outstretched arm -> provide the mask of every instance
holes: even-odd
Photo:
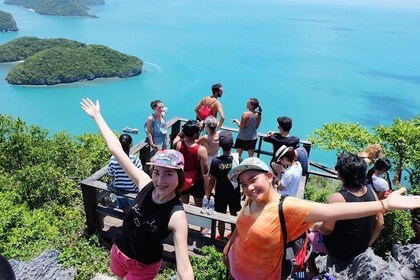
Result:
[[[111,153],[114,155],[118,162],[133,182],[141,189],[151,181],[150,177],[142,170],[138,168],[133,164],[131,160],[123,150],[121,145],[118,139],[115,135],[111,130],[103,118],[100,112],[100,105],[98,100],[95,105],[89,98],[86,99],[82,99],[81,106],[84,111],[91,117],[93,118],[97,125]]]
[[[344,202],[328,204],[320,204],[313,209],[310,215],[306,218],[306,222],[313,222],[335,220],[342,220],[353,219],[375,215],[389,211],[420,208],[420,196],[401,196],[406,192],[406,188],[402,188],[397,191],[395,191],[388,196],[388,198],[380,201],[346,203]]]

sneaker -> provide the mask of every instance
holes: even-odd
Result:
[[[420,262],[413,262],[415,263],[406,266],[401,270],[401,274],[403,278],[407,280],[411,280],[420,279]]]

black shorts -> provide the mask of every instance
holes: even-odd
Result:
[[[255,150],[256,145],[257,141],[257,139],[251,140],[246,140],[238,139],[237,137],[235,144],[235,149],[240,148],[244,150]]]
[[[216,190],[215,199],[215,211],[222,213],[226,213],[227,211],[227,206],[229,206],[229,210],[231,215],[236,215],[239,210],[241,210],[241,194],[238,186],[238,188],[232,192],[228,194],[224,193],[218,195]]]
[[[191,188],[186,191],[182,192],[181,195],[184,195],[189,194],[196,198],[203,198],[205,193],[204,186],[204,180],[197,180]]]

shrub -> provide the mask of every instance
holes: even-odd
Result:
[[[201,253],[205,256],[201,257],[191,257],[191,263],[193,266],[194,275],[196,280],[208,280],[212,279],[216,280],[221,279],[226,279],[227,269],[223,262],[223,257],[222,253],[218,252],[214,246],[205,246],[201,249]]]
[[[382,257],[388,256],[391,250],[392,244],[407,244],[410,239],[414,236],[414,232],[411,226],[411,215],[409,211],[394,211],[388,213],[384,215],[385,222],[384,227],[379,236],[372,246],[376,254]]]
[[[337,180],[326,178],[319,176],[309,176],[308,182],[305,188],[305,199],[309,200],[322,203],[326,203],[329,196],[341,188],[341,182]]]

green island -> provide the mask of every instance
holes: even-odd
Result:
[[[11,14],[0,10],[0,32],[7,32],[14,31],[18,31],[18,29],[16,23],[16,22]]]
[[[30,9],[39,14],[45,15],[68,16],[91,17],[94,16],[89,14],[89,9],[88,5],[105,5],[104,0],[5,0],[4,3],[11,5],[19,5],[24,7]]]
[[[137,57],[126,55],[105,46],[99,45],[88,45],[65,39],[41,39],[29,37],[14,40],[4,45],[0,46],[0,62],[25,61],[14,66],[7,75],[6,79],[9,83],[19,85],[53,85],[63,83],[69,83],[95,79],[96,78],[106,78],[115,77],[124,78],[139,75],[142,69],[143,61]]]
[[[35,37],[20,37],[4,44],[0,46],[0,62],[10,62],[21,61],[26,59],[30,56],[41,51],[55,47],[61,47],[76,48],[81,47],[86,45],[76,41],[60,38],[56,39],[42,39]]]

